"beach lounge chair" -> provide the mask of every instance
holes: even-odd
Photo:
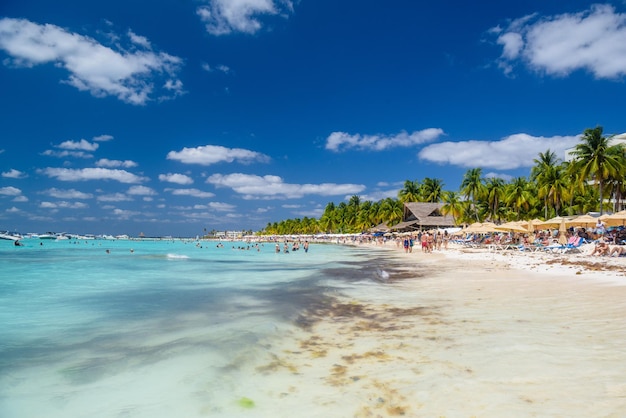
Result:
[[[551,244],[543,247],[542,249],[548,252],[556,253],[560,253],[566,248],[566,244],[559,244],[558,242],[554,242]]]
[[[582,237],[576,236],[572,236],[568,242],[564,247],[562,251],[563,253],[576,252],[580,252],[580,248],[585,242],[585,241]]]

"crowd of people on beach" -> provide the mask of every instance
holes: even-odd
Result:
[[[414,245],[416,241],[420,243],[422,252],[425,253],[430,253],[434,250],[440,251],[443,247],[444,251],[448,249],[448,245],[451,237],[446,230],[442,231],[422,231],[402,237],[398,237],[394,240],[399,248],[401,242],[405,252],[406,253],[412,253]]]

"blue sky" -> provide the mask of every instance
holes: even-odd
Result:
[[[80,2],[76,1],[4,0],[0,5],[0,229],[23,232],[62,231],[66,232],[192,236],[207,230],[261,229],[269,222],[298,217],[319,217],[328,201],[338,203],[355,194],[372,201],[396,195],[405,179],[442,178],[445,190],[457,190],[466,170],[480,166],[486,176],[527,176],[536,154],[551,149],[561,157],[585,129],[603,125],[606,134],[625,133],[626,3],[465,1],[420,2],[401,0],[386,3],[363,0],[187,0]]]

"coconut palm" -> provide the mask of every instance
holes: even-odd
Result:
[[[406,180],[402,189],[398,193],[398,198],[402,203],[413,202],[418,202],[420,198],[420,184],[418,180],[413,181],[409,180]]]
[[[320,228],[324,231],[330,233],[335,232],[337,227],[338,223],[335,204],[331,202],[326,205],[326,206],[323,214],[319,221]]]
[[[531,180],[535,180],[545,169],[555,166],[561,162],[557,157],[556,153],[549,149],[543,153],[539,153],[537,159],[533,159],[534,165],[531,169],[531,174],[530,176]]]
[[[520,219],[520,214],[522,210],[529,211],[532,200],[532,196],[530,185],[525,177],[516,177],[506,187],[504,199],[505,202],[516,214],[517,221]]]
[[[598,204],[601,216],[603,212],[604,186],[607,179],[613,176],[617,176],[624,168],[624,153],[621,145],[610,145],[610,138],[603,136],[603,128],[599,126],[592,129],[585,129],[580,143],[576,145],[572,153],[574,157],[573,164],[573,168],[581,173],[581,181],[593,180],[597,185],[599,198]]]
[[[382,222],[384,222],[388,225],[394,225],[402,221],[404,208],[403,203],[398,200],[390,198],[387,198],[382,201],[380,208]]]
[[[463,214],[464,206],[464,202],[460,200],[460,196],[457,192],[447,191],[442,193],[442,197],[443,205],[440,210],[444,216],[450,214],[453,218],[456,225]]]
[[[490,218],[494,221],[502,219],[501,218],[500,204],[504,197],[505,189],[505,183],[503,179],[495,177],[491,177],[486,180],[485,187],[485,195],[488,213]]]
[[[531,169],[531,180],[535,182],[541,188],[550,182],[549,177],[553,174],[552,171],[560,162],[555,153],[548,149],[545,153],[538,153],[538,157],[532,161],[536,164]],[[543,196],[544,210],[544,216],[547,220],[549,207],[547,195]]]
[[[484,191],[484,186],[482,178],[482,168],[475,168],[473,169],[469,169],[465,174],[463,180],[461,184],[461,193],[471,200],[474,213],[474,216],[478,222],[479,218],[477,207],[477,199],[483,195]]]
[[[566,174],[566,164],[561,164],[561,165],[550,167],[545,170],[538,179],[542,181],[538,185],[538,197],[543,198],[546,203],[546,208],[550,207],[554,208],[554,212],[556,216],[559,216],[560,210],[563,204],[563,202],[569,199],[570,188]],[[547,210],[546,212],[546,219],[547,217]]]
[[[421,197],[420,201],[434,203],[438,202],[441,200],[443,189],[443,181],[440,179],[435,179],[426,177],[423,181],[421,186],[420,193]]]

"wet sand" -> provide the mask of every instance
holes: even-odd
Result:
[[[606,260],[580,255],[497,253],[459,249],[426,254],[407,254],[391,245],[385,249],[371,245],[377,256],[382,250],[390,265],[379,286],[366,281],[348,286],[338,295],[311,308],[297,320],[300,327],[279,344],[268,342],[267,349],[247,374],[272,381],[267,387],[256,387],[254,376],[249,387],[240,389],[256,401],[249,416],[366,417],[408,416],[413,417],[620,417],[626,409],[626,330],[626,279],[623,259]]]

